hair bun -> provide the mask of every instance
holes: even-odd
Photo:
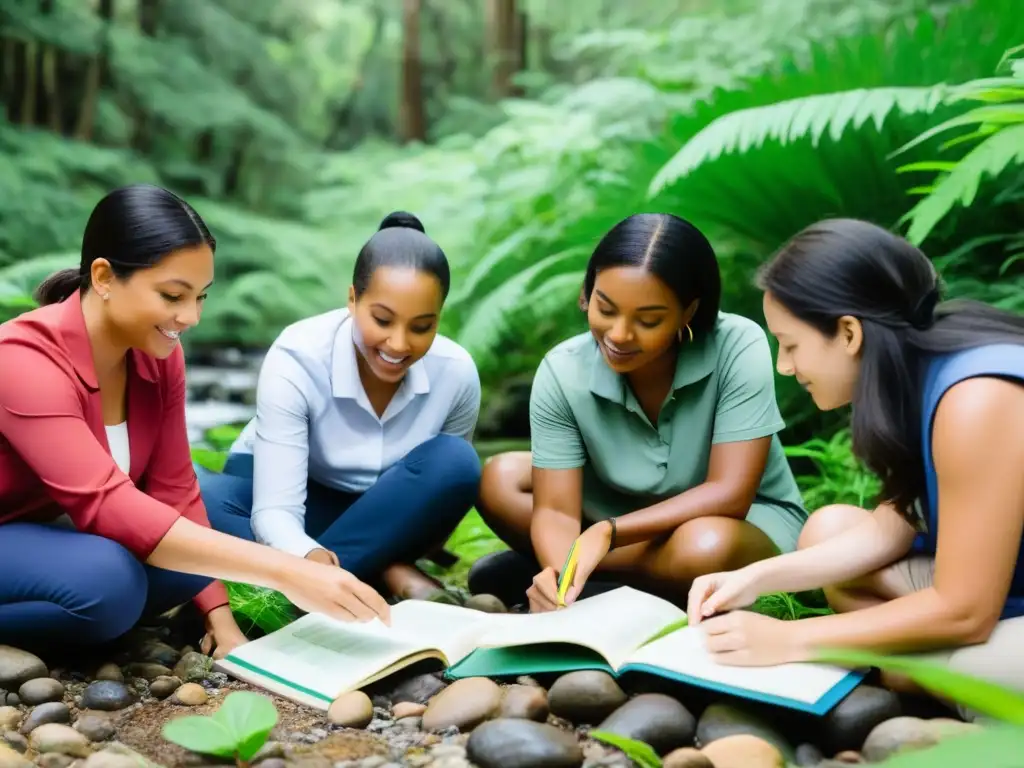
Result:
[[[378,229],[383,230],[389,228],[410,228],[425,233],[425,228],[419,219],[413,214],[403,211],[396,211],[387,215],[380,224]]]

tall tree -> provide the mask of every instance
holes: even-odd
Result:
[[[422,83],[422,70],[420,34],[421,0],[405,0],[403,8],[403,30],[402,85],[400,119],[400,137],[403,142],[422,141],[426,140],[426,119]]]

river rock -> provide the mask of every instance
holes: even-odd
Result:
[[[888,689],[867,685],[860,685],[848,694],[823,720],[821,735],[817,740],[827,754],[834,754],[842,751],[859,749],[873,728],[884,721],[900,716],[903,712],[898,695]]]
[[[865,740],[861,752],[867,762],[880,762],[896,752],[925,748],[939,743],[943,738],[976,730],[981,726],[945,718],[925,719],[906,716],[900,716],[881,723],[874,727]]]
[[[75,757],[65,754],[57,752],[49,752],[37,756],[37,765],[41,768],[68,768],[76,761]]]
[[[115,711],[123,709],[135,703],[138,697],[136,692],[123,683],[110,680],[98,680],[89,684],[82,693],[80,708],[104,711]]]
[[[181,658],[182,653],[160,640],[151,639],[143,643],[139,649],[137,657],[144,662],[159,664],[169,668],[173,668]]]
[[[101,750],[90,755],[84,763],[82,768],[141,768],[138,760],[128,755],[106,750]]]
[[[668,695],[657,693],[638,694],[602,721],[597,729],[647,743],[660,755],[693,743],[696,726],[696,719],[678,700]]]
[[[804,743],[797,746],[795,751],[794,764],[800,768],[809,768],[819,765],[824,759],[824,755],[820,749],[815,745],[810,743]]]
[[[50,702],[39,705],[32,709],[21,728],[21,733],[28,735],[43,724],[63,724],[70,723],[71,716],[69,707],[61,702]]]
[[[165,699],[176,691],[182,685],[182,681],[176,677],[170,676],[159,676],[150,683],[150,694],[157,699]]]
[[[0,743],[0,768],[33,768],[33,763],[18,752]]]
[[[100,666],[94,674],[94,680],[100,680],[111,681],[120,683],[124,683],[124,675],[119,665],[109,662]]]
[[[500,709],[499,717],[525,719],[540,722],[546,722],[549,712],[549,706],[547,692],[542,688],[530,685],[513,684],[504,688]]]
[[[27,681],[20,686],[18,694],[23,703],[32,706],[43,703],[61,701],[66,690],[61,682],[50,677],[41,677]]]
[[[715,768],[785,768],[786,759],[776,746],[765,740],[749,734],[740,733],[715,739],[701,750],[711,761]]]
[[[716,768],[709,758],[699,750],[691,747],[685,747],[674,750],[664,757],[662,768]]]
[[[846,765],[853,764],[860,764],[865,762],[862,755],[857,750],[843,750],[836,754],[832,759],[833,762]]]
[[[186,706],[198,706],[204,704],[209,699],[209,695],[203,687],[197,683],[185,683],[176,689],[172,698],[172,702]]]
[[[29,738],[30,747],[40,753],[55,752],[74,757],[86,757],[90,752],[88,739],[82,734],[67,725],[56,723],[46,723],[33,730]]]
[[[385,696],[392,703],[408,702],[424,704],[446,688],[446,683],[435,675],[431,673],[426,673],[407,678],[400,683]]]
[[[201,682],[206,679],[212,668],[212,658],[194,651],[183,654],[173,669],[173,673],[168,672],[184,682]]]
[[[427,731],[441,730],[450,727],[455,727],[463,731],[467,731],[496,715],[500,708],[502,697],[501,688],[489,678],[481,677],[474,677],[458,680],[433,697],[429,702],[422,718],[422,728]]]
[[[49,673],[45,663],[35,655],[9,645],[0,645],[0,688],[6,689],[10,692],[18,689],[22,683],[35,678],[47,677]]]
[[[115,735],[116,729],[110,717],[106,715],[88,712],[79,715],[73,727],[84,735],[90,742],[102,742],[107,741]]]
[[[627,697],[614,678],[606,672],[598,670],[579,670],[562,675],[554,682],[548,694],[550,712],[575,724],[593,724],[601,721],[626,702]]]
[[[366,693],[360,690],[356,690],[342,694],[331,703],[326,716],[330,722],[340,726],[357,729],[363,729],[373,720],[374,712],[372,701]]]
[[[392,707],[392,717],[397,721],[405,718],[416,717],[421,717],[426,710],[426,706],[422,704],[411,702],[399,702]]]
[[[11,706],[16,707],[21,705],[20,697],[15,693],[11,692],[6,695],[5,701],[7,706]]]
[[[161,664],[147,662],[145,663],[132,663],[128,665],[127,671],[130,676],[140,678],[147,681],[151,681],[159,677],[172,676],[172,670]]]
[[[466,744],[466,756],[471,763],[481,768],[578,768],[583,764],[584,754],[574,735],[549,724],[522,719],[501,718],[482,724],[473,731]]]
[[[24,754],[28,749],[28,741],[22,734],[12,731],[5,731],[0,734],[0,743],[4,743],[11,748],[20,753]]]
[[[795,760],[794,750],[782,733],[762,716],[736,705],[718,702],[710,704],[704,711],[696,726],[695,743],[701,749],[717,740],[727,736],[743,734],[755,736],[775,746],[788,761]]]
[[[9,730],[15,730],[21,722],[23,716],[21,710],[15,707],[0,706],[0,731]]]
[[[507,613],[508,609],[499,597],[489,594],[471,595],[466,601],[465,607],[489,613]]]

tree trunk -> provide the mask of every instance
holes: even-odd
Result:
[[[421,0],[404,0],[403,15],[403,45],[402,86],[400,116],[400,138],[403,143],[414,141],[426,141],[426,123],[422,85],[422,74],[419,27],[420,23]]]
[[[96,55],[90,59],[85,75],[83,97],[74,131],[74,137],[81,141],[91,141],[93,136],[98,98],[101,90],[107,78],[110,41],[110,32],[114,11],[114,0],[100,0],[98,12],[104,24]]]
[[[489,58],[492,62],[491,75],[491,88],[493,96],[498,99],[522,95],[522,90],[513,84],[514,75],[522,68],[521,52],[523,44],[521,39],[520,16],[517,12],[516,0],[489,0],[487,8],[487,29]]]

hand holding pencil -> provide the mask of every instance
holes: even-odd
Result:
[[[588,578],[608,552],[611,545],[611,526],[598,523],[591,526],[578,537],[571,546],[561,571],[557,576],[552,568],[546,568],[534,578],[534,583],[528,592],[530,599],[531,612],[551,610],[571,605],[581,592]]]

